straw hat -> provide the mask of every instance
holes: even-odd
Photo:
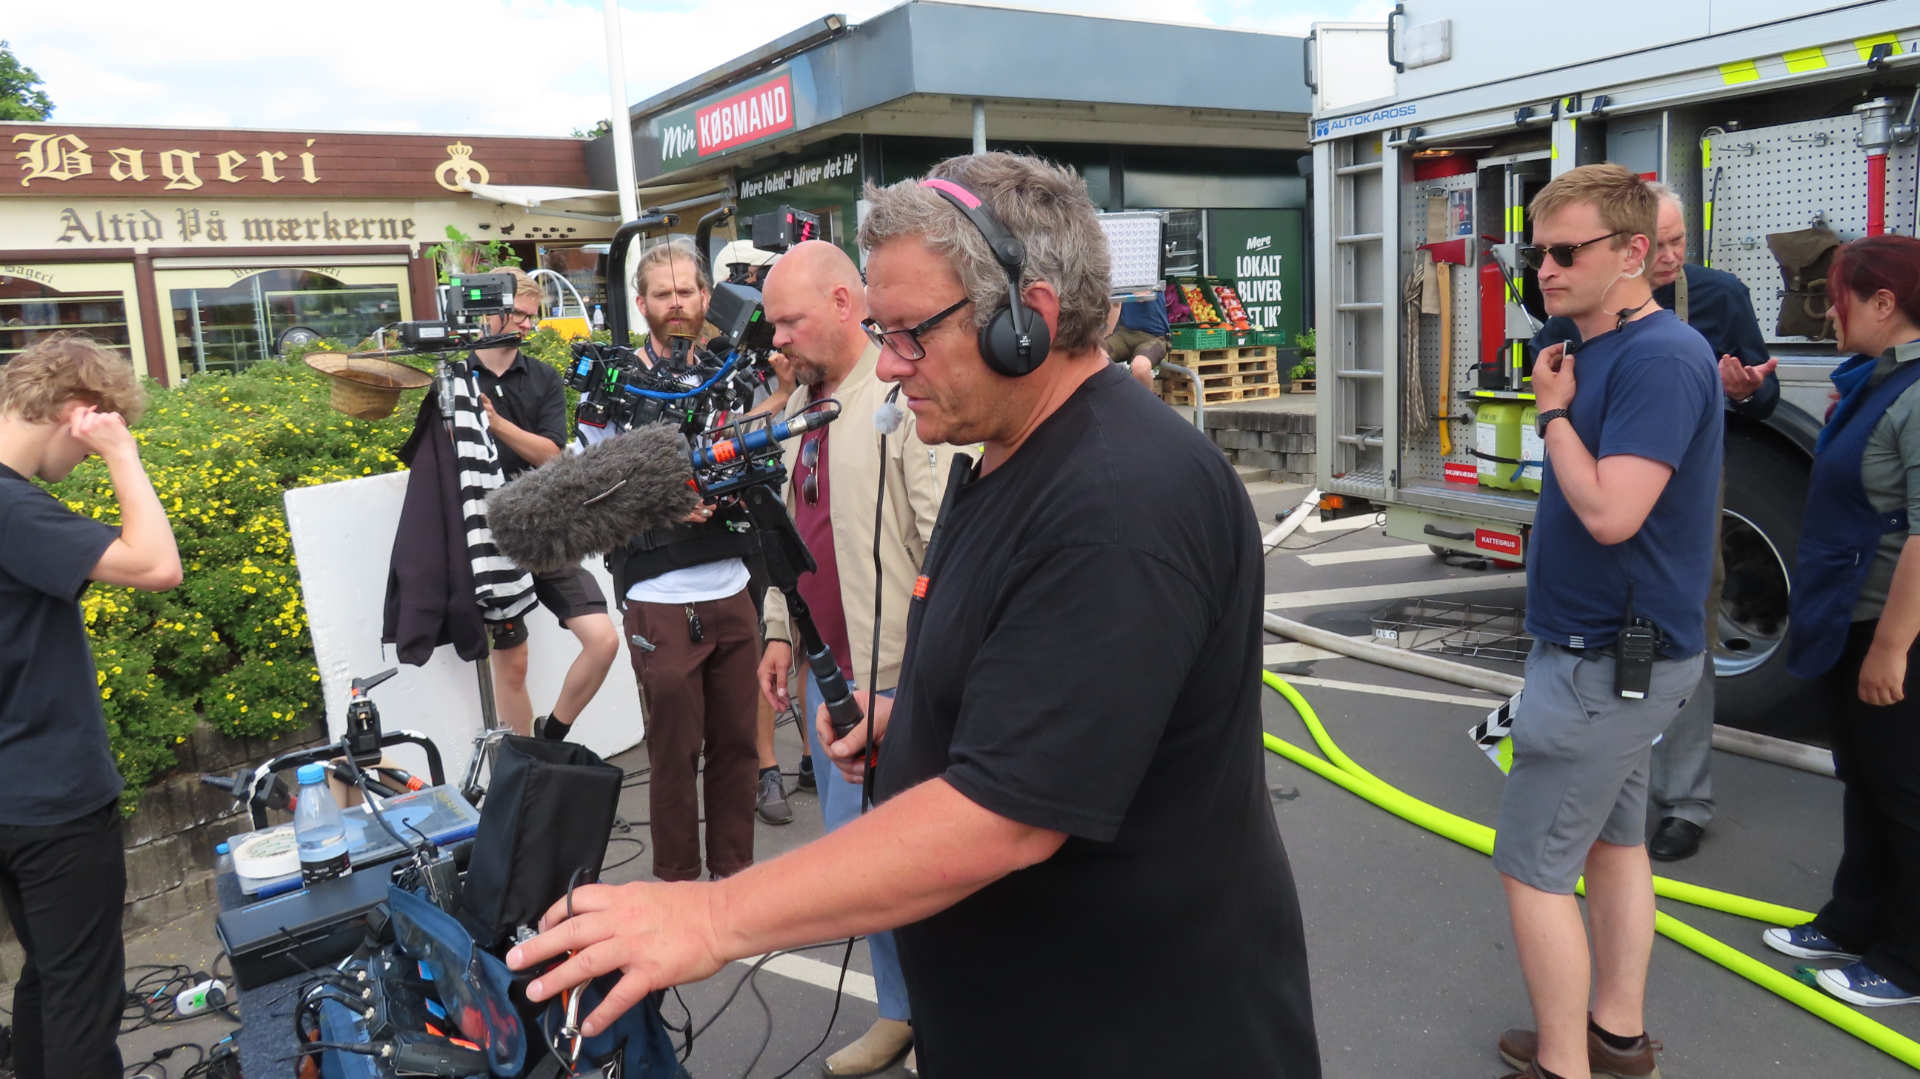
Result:
[[[424,388],[432,382],[431,376],[413,367],[383,359],[367,357],[352,357],[339,353],[309,353],[304,360],[310,367],[328,376],[332,382],[330,402],[336,410],[355,418],[369,420],[384,418],[393,413],[402,390]]]

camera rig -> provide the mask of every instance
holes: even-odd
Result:
[[[454,275],[447,285],[441,286],[442,320],[401,322],[393,326],[403,351],[413,353],[443,352],[464,349],[502,347],[519,343],[518,334],[487,335],[481,328],[481,319],[488,315],[506,314],[514,309],[515,278],[506,272]]]

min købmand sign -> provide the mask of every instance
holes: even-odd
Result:
[[[773,76],[720,94],[659,118],[651,124],[660,149],[660,172],[668,172],[721,153],[797,129],[793,72],[784,70]]]

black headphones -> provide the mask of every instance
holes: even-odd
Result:
[[[921,181],[921,186],[931,189],[959,209],[981,233],[1009,279],[1009,304],[978,330],[978,348],[987,365],[998,374],[1014,378],[1026,375],[1038,368],[1050,351],[1050,334],[1043,320],[1028,313],[1020,302],[1020,286],[1024,265],[1024,246],[990,212],[980,198],[953,181],[935,178]]]

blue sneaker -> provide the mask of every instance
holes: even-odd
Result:
[[[1810,923],[1788,928],[1768,928],[1763,933],[1763,941],[1770,949],[1795,957],[1814,959],[1833,959],[1857,963],[1861,956],[1846,951]]]
[[[1920,994],[1907,992],[1859,961],[1842,968],[1820,970],[1816,976],[1820,987],[1836,998],[1859,1006],[1870,1007],[1920,1003]]]

